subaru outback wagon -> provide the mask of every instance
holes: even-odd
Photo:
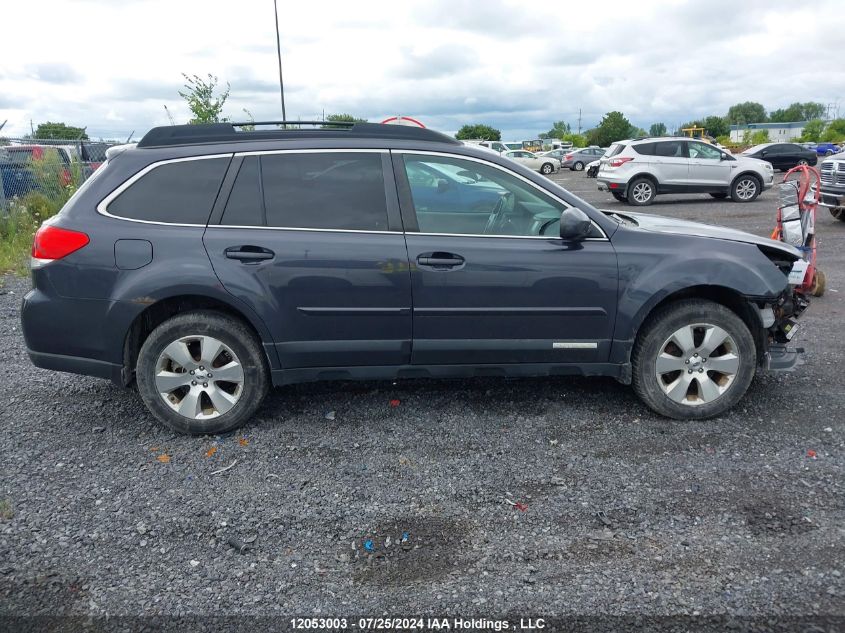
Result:
[[[31,360],[40,367],[107,378],[122,386],[134,383],[153,416],[178,432],[219,433],[242,425],[253,415],[269,387],[307,381],[482,376],[603,375],[631,385],[649,407],[670,418],[702,418],[722,413],[743,397],[758,368],[785,369],[797,363],[797,353],[786,345],[807,302],[787,281],[800,253],[786,244],[731,230],[654,216],[601,212],[544,177],[509,160],[429,130],[371,124],[322,129],[239,131],[237,124],[155,127],[136,145],[109,149],[108,160],[36,234],[32,252],[33,288],[22,301],[23,331]]]

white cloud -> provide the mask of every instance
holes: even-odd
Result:
[[[279,2],[286,103],[289,118],[314,119],[325,113],[346,112],[374,120],[397,114],[413,116],[440,130],[454,131],[464,122],[487,122],[516,138],[533,136],[561,118],[575,126],[580,107],[583,129],[592,126],[609,110],[620,110],[641,127],[660,120],[671,125],[707,114],[723,113],[737,101],[756,100],[773,109],[797,101],[840,102],[845,115],[845,71],[836,54],[824,54],[824,34],[831,34],[832,51],[839,49],[835,34],[845,32],[845,14],[838,0],[819,0],[797,4],[790,0],[746,1],[651,0],[560,3],[461,0],[367,1],[352,3],[332,0],[319,3]],[[87,127],[90,135],[122,138],[168,122],[164,104],[178,120],[186,120],[189,112],[177,93],[183,83],[181,73],[213,74],[232,85],[226,114],[240,119],[246,107],[258,120],[280,117],[272,0],[155,0],[115,2],[88,0],[47,0],[36,3],[7,3],[3,10],[4,34],[0,41],[0,121],[10,119],[4,133],[27,133],[30,121],[56,120]],[[38,24],[37,46],[33,41],[31,24]]]

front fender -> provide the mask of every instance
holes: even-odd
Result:
[[[671,295],[693,287],[709,287],[715,290],[727,290],[750,300],[775,301],[787,286],[787,278],[754,244],[691,236],[629,231],[618,231],[613,240],[617,253],[620,277],[617,314],[611,358],[611,362],[627,362],[633,342],[640,328],[654,308]]]

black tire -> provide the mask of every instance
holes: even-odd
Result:
[[[551,174],[554,170],[554,166],[550,163],[544,163],[541,167],[540,172],[545,175],[547,175]]]
[[[806,159],[800,159],[797,164],[798,165],[809,165],[809,161]]]
[[[709,195],[716,199],[726,199],[728,195],[727,193],[723,192],[711,192]]]
[[[656,196],[657,190],[656,184],[648,178],[640,177],[635,179],[628,184],[626,198],[627,202],[634,206],[646,206],[651,204]]]
[[[627,202],[627,198],[621,193],[617,191],[611,191],[611,193],[615,199],[621,202]]]
[[[756,372],[756,348],[753,337],[742,319],[726,307],[708,300],[690,299],[671,303],[658,309],[641,328],[638,334],[632,354],[633,389],[649,408],[664,416],[675,419],[703,419],[717,416],[734,406],[745,394]],[[712,401],[699,404],[683,404],[672,399],[663,391],[656,373],[656,363],[665,342],[680,328],[699,323],[714,325],[724,329],[736,342],[739,361],[736,373],[724,392]],[[705,372],[703,376],[709,376],[711,372]]]
[[[827,156],[825,157],[833,155],[833,151],[829,149],[827,150],[825,150],[825,154],[823,155]]]
[[[142,345],[136,367],[136,376],[139,392],[146,406],[157,419],[176,432],[193,435],[216,434],[227,432],[245,424],[257,410],[268,390],[269,384],[269,373],[262,347],[255,335],[243,322],[216,311],[202,310],[176,315],[155,328]],[[243,370],[243,383],[240,394],[232,408],[222,414],[203,419],[189,418],[178,413],[166,403],[156,387],[155,379],[159,358],[166,347],[181,338],[195,335],[213,337],[230,348],[237,358]]]
[[[584,163],[581,161],[577,161],[573,164],[572,169],[575,171],[582,171],[584,168]]]
[[[829,210],[832,216],[840,221],[845,222],[845,207],[839,206],[841,207],[830,208]]]
[[[731,186],[731,199],[735,202],[744,203],[751,202],[757,198],[760,194],[762,189],[762,184],[759,178],[750,174],[742,174],[734,180]]]

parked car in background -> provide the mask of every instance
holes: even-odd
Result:
[[[537,155],[554,158],[559,161],[558,162],[562,163],[564,156],[571,150],[559,148],[540,153]]]
[[[11,145],[3,148],[8,157],[9,164],[4,173],[4,188],[6,197],[23,196],[33,191],[39,191],[43,193],[51,193],[74,183],[72,164],[72,153],[68,148],[61,146],[31,145]]]
[[[818,158],[816,151],[807,149],[796,143],[766,143],[749,148],[740,154],[745,157],[763,160],[771,164],[773,168],[785,171],[801,164],[813,166],[817,164]]]
[[[814,149],[818,156],[830,156],[838,153],[842,151],[842,148],[838,145],[834,143],[830,142],[823,142],[815,145]]]
[[[821,187],[820,192],[820,204],[828,208],[832,216],[845,223],[845,153],[838,155],[834,155],[822,162],[820,172]]]
[[[639,206],[651,204],[658,194],[675,193],[708,193],[715,198],[725,198],[730,195],[735,202],[751,202],[765,189],[772,187],[774,178],[772,165],[765,161],[745,156],[734,156],[707,143],[683,137],[660,137],[620,141],[612,145],[601,159],[597,179],[599,190],[608,191],[618,200]]]
[[[759,368],[792,369],[799,353],[787,347],[797,319],[810,303],[790,286],[788,276],[803,254],[789,244],[725,228],[642,214],[605,213],[521,165],[429,129],[361,123],[315,135],[299,129],[242,131],[223,124],[155,127],[136,145],[112,153],[107,164],[33,237],[32,286],[21,304],[22,331],[30,359],[39,367],[107,378],[124,387],[136,382],[141,399],[155,417],[177,433],[222,434],[248,422],[271,386],[339,379],[384,380],[425,377],[602,375],[627,383],[655,412],[676,419],[701,419],[720,415],[741,401]],[[447,212],[427,205],[444,174],[502,192],[492,210],[463,206]],[[629,141],[613,159],[637,160]]]
[[[584,170],[586,165],[596,160],[605,153],[606,148],[594,147],[575,149],[565,154],[564,158],[562,162],[562,167],[575,171],[580,171]]]
[[[462,142],[466,145],[488,149],[496,152],[500,154],[512,150],[500,141],[476,140],[465,140]]]
[[[502,155],[544,175],[548,175],[560,169],[560,162],[556,159],[549,157],[544,157],[524,150],[508,151]]]

